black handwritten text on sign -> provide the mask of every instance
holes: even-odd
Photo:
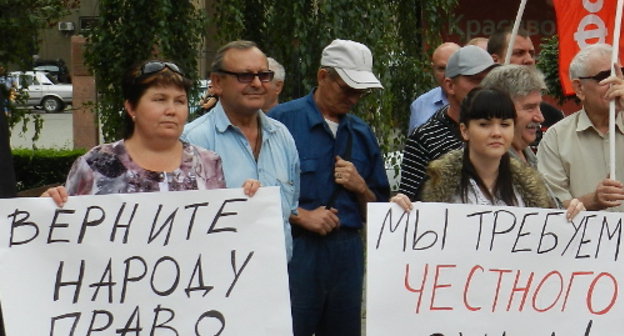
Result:
[[[224,190],[74,197],[60,210],[51,204],[51,200],[39,199],[18,202],[14,200],[2,201],[0,220],[0,267],[12,275],[0,278],[0,290],[8,335],[219,335],[252,333],[253,326],[262,325],[279,335],[290,335],[291,329],[283,228],[278,188],[263,188],[252,198],[245,197],[240,190]],[[271,302],[273,309],[269,312],[263,302]]]
[[[624,323],[615,317],[622,314],[622,304],[619,297],[622,274],[620,251],[622,232],[622,218],[618,213],[586,212],[567,223],[562,210],[504,207],[491,207],[427,203],[417,203],[413,212],[404,214],[396,205],[378,203],[369,206],[368,238],[368,280],[367,324],[370,332],[391,328],[401,335],[407,330],[416,330],[428,335],[438,332],[447,335],[499,335],[506,331],[508,335],[546,334],[571,335],[587,328],[588,321],[593,321],[594,333],[602,335],[619,335],[615,330],[624,328]]]

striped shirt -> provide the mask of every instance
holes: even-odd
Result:
[[[447,115],[448,106],[437,111],[429,120],[414,131],[408,138],[403,154],[403,159],[401,165],[401,178],[399,192],[405,194],[413,201],[420,199],[420,188],[424,181],[426,174],[426,168],[430,162],[438,158],[442,155],[452,150],[463,148],[464,143],[460,134],[459,125]]]

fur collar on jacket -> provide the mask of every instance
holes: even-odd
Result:
[[[422,200],[426,202],[451,202],[454,195],[458,194],[462,171],[463,149],[452,151],[446,154],[439,159],[431,162],[427,169],[428,179],[425,183],[422,194]],[[511,165],[512,182],[527,207],[532,207],[551,208],[555,206],[550,198],[544,182],[538,172],[531,168],[512,158],[510,161]]]

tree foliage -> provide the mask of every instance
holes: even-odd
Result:
[[[557,35],[543,38],[540,45],[540,55],[536,66],[545,74],[545,80],[548,90],[548,94],[555,98],[559,104],[562,104],[568,100],[575,100],[576,96],[567,96],[563,93],[559,73],[559,44]]]
[[[99,0],[99,22],[88,35],[85,56],[86,63],[95,74],[98,99],[96,106],[100,119],[105,140],[110,141],[121,138],[123,100],[120,85],[124,72],[136,63],[151,58],[170,59],[180,66],[191,80],[197,79],[197,62],[203,35],[206,30],[206,18],[204,13],[196,8],[191,0]]]
[[[441,27],[448,26],[450,14],[457,4],[457,0],[297,0],[290,1],[270,0],[216,0],[214,21],[218,29],[218,39],[220,43],[238,39],[254,40],[267,55],[274,57],[285,66],[287,72],[285,89],[282,95],[283,100],[297,98],[306,94],[314,87],[322,49],[335,38],[348,39],[364,43],[371,49],[374,59],[374,71],[383,84],[385,89],[363,99],[357,106],[354,112],[368,122],[373,127],[384,151],[388,152],[401,149],[406,132],[410,102],[419,94],[434,86],[429,69],[430,46],[434,46],[441,42]]]
[[[32,68],[32,56],[38,53],[39,35],[42,30],[54,25],[64,16],[79,5],[79,0],[0,0],[0,49],[0,66],[7,70],[11,66],[26,70]],[[21,132],[25,132],[30,124],[34,125],[35,130],[33,141],[38,138],[42,125],[42,119],[37,115],[30,114],[28,109],[16,108],[16,104],[13,102],[8,105],[10,112],[7,116],[7,120],[10,130],[18,123],[23,120]],[[17,103],[26,99],[22,91],[18,96]],[[7,91],[0,94],[6,96]]]
[[[0,42],[0,65],[16,64],[21,68],[28,68],[31,66],[32,56],[37,53],[37,48],[39,40],[39,34],[42,29],[55,25],[61,18],[69,13],[71,9],[76,8],[79,4],[79,0],[0,0]]]

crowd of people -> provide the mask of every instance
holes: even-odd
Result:
[[[514,128],[513,137],[508,149],[513,165],[517,161],[538,173],[537,179],[544,185],[552,206],[567,208],[570,216],[583,209],[594,210],[621,211],[623,184],[608,177],[610,164],[608,134],[609,101],[615,99],[620,112],[622,97],[622,83],[621,68],[614,65],[618,76],[611,76],[611,46],[604,44],[592,45],[580,51],[571,62],[569,75],[583,109],[564,119],[561,111],[541,99],[546,89],[543,75],[535,67],[535,49],[527,33],[521,29],[514,41],[509,65],[499,65],[507,52],[511,31],[506,29],[493,34],[488,41],[486,53],[481,53],[476,47],[469,45],[463,47],[449,57],[445,71],[445,76],[440,89],[449,102],[447,106],[439,109],[422,125],[410,132],[404,151],[400,191],[393,200],[407,208],[412,201],[431,200],[431,185],[439,174],[441,163],[459,155],[458,151],[464,150],[463,171],[458,172],[461,179],[468,178],[479,197],[472,199],[471,203],[494,205],[507,198],[504,204],[517,205],[516,201],[512,201],[499,192],[492,193],[487,184],[483,184],[480,169],[468,160],[473,154],[467,154],[471,145],[464,128],[469,128],[469,123],[462,121],[462,113],[468,113],[465,98],[470,92],[491,89],[506,93],[513,103],[515,112],[512,122]],[[616,123],[616,149],[624,140],[621,116],[618,112]],[[616,156],[616,171],[624,169],[624,158]],[[492,115],[483,121],[491,123],[502,118]],[[494,138],[505,138],[498,130],[490,135]],[[507,164],[499,158],[501,170]],[[514,187],[514,192],[519,193],[519,187]],[[431,113],[423,109],[423,114]]]
[[[151,192],[242,187],[250,198],[260,186],[279,186],[287,254],[294,336],[360,335],[363,280],[365,264],[361,232],[366,224],[366,203],[393,201],[409,211],[415,201],[423,201],[567,209],[568,221],[582,210],[622,211],[624,196],[624,184],[609,177],[608,122],[608,101],[615,99],[619,111],[624,107],[624,80],[620,67],[616,76],[610,76],[610,45],[598,44],[583,49],[570,64],[570,78],[583,109],[565,118],[561,111],[541,100],[546,88],[543,75],[535,68],[535,49],[527,33],[521,30],[513,43],[510,65],[501,65],[510,43],[511,31],[502,29],[487,40],[482,38],[461,47],[455,43],[445,42],[434,51],[432,61],[433,74],[439,86],[417,98],[411,106],[409,133],[403,156],[399,193],[391,197],[381,150],[370,126],[349,111],[370,92],[384,87],[373,72],[373,56],[366,44],[336,39],[323,49],[314,89],[304,97],[280,104],[277,99],[284,85],[285,69],[251,41],[232,41],[219,49],[211,66],[210,91],[205,114],[187,124],[190,82],[177,64],[161,60],[146,60],[129,69],[122,82],[127,133],[123,140],[97,146],[76,161],[70,171],[65,185],[48,189],[45,193],[61,207],[70,195]],[[624,148],[624,121],[619,113],[616,128],[616,148]],[[618,155],[616,165],[619,174],[624,172],[624,156]]]

